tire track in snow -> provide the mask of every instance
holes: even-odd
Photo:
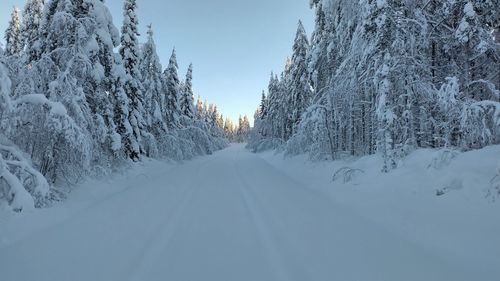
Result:
[[[237,164],[231,166],[238,183],[238,188],[250,218],[255,227],[255,231],[267,253],[269,263],[273,265],[276,270],[277,278],[276,280],[287,280],[285,281],[293,280],[289,273],[289,267],[285,263],[285,259],[278,249],[272,235],[268,230],[270,229],[265,222],[264,217],[259,211],[259,207],[252,195],[248,192],[251,188],[249,184],[242,178],[241,171],[237,168]]]
[[[324,243],[330,241],[328,233],[332,234],[333,219],[326,220],[322,219],[333,211],[330,201],[318,192],[303,185],[267,162],[263,159],[254,154],[248,154],[251,158],[240,157],[244,161],[238,161],[238,174],[245,187],[245,191],[254,203],[255,208],[263,219],[266,226],[266,230],[274,244],[276,250],[282,258],[289,276],[293,277],[286,280],[320,280],[321,272],[330,271],[334,264],[330,262],[330,257]],[[310,235],[316,231],[319,235]]]
[[[455,275],[453,280],[471,280],[456,274],[442,274],[440,267],[449,267],[448,272],[453,272],[453,265],[429,250],[389,231],[383,226],[366,219],[348,208],[337,205],[315,190],[299,182],[256,155],[259,160],[256,164],[244,158],[239,166],[240,174],[243,182],[247,183],[247,193],[253,198],[256,209],[260,211],[269,226],[268,233],[282,236],[274,237],[275,247],[280,255],[287,258],[284,262],[288,267],[285,269],[296,270],[289,273],[294,278],[289,280],[385,280],[404,280],[400,277],[409,273],[407,280],[421,280],[419,265],[425,262],[426,270],[434,272],[424,274],[433,277],[425,280],[447,280],[446,275]],[[298,224],[288,218],[288,214],[295,216],[302,215],[313,220],[307,223],[308,228],[297,228]],[[368,274],[354,270],[356,263],[367,272],[380,274],[369,279],[361,276]],[[328,249],[329,254],[319,250],[318,242]],[[273,175],[274,182],[269,185],[263,183]],[[294,231],[305,229],[306,234]],[[398,269],[393,268],[393,264],[400,264]],[[377,253],[382,253],[380,259]]]
[[[178,203],[174,207],[170,208],[166,215],[150,233],[144,248],[144,251],[131,262],[130,267],[132,270],[126,275],[124,279],[132,281],[143,281],[152,269],[156,258],[160,256],[168,246],[176,232],[179,228],[177,227],[188,204],[200,187],[201,178],[195,177],[187,177],[190,179],[187,185],[183,187],[177,187],[184,190],[180,196]],[[199,174],[200,170],[206,166],[211,162],[211,158],[198,165],[194,174]]]

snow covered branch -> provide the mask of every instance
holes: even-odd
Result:
[[[18,212],[34,208],[36,203],[35,200],[43,198],[47,196],[49,192],[49,185],[44,176],[34,169],[31,164],[16,147],[0,144],[0,179],[3,179],[3,184],[0,182],[0,192],[14,211]]]
[[[347,167],[344,167],[339,169],[335,172],[333,176],[333,180],[334,182],[340,179],[341,179],[344,184],[348,183],[355,179],[355,178],[361,174],[364,174],[364,170]]]
[[[67,116],[67,111],[63,104],[59,102],[53,102],[47,99],[44,95],[38,94],[27,94],[29,95],[22,96],[14,101],[12,105],[17,106],[24,104],[28,104],[42,106],[46,106],[50,109],[50,113],[53,115],[58,116]]]

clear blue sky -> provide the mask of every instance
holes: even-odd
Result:
[[[259,103],[262,89],[266,88],[271,71],[280,72],[283,68],[286,57],[290,55],[298,20],[302,19],[308,33],[313,29],[313,13],[309,8],[309,0],[166,0],[160,1],[138,0],[141,35],[146,35],[146,25],[152,23],[155,33],[155,37],[163,67],[167,64],[173,47],[175,46],[180,67],[180,76],[183,77],[190,61],[194,64],[194,87],[196,94],[218,105],[222,113],[237,121],[239,114],[247,114],[251,118]],[[6,28],[13,6],[24,7],[26,0],[0,0],[0,28],[3,41],[3,32]],[[115,24],[120,29],[122,18],[122,0],[105,0],[113,15]]]

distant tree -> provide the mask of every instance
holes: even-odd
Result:
[[[240,115],[238,122],[238,126],[236,135],[236,141],[240,143],[243,143],[247,141],[248,139],[249,134],[250,130],[250,124],[247,116],[241,117]]]
[[[23,39],[21,27],[21,19],[20,12],[18,8],[14,8],[14,9],[11,15],[11,19],[9,23],[8,27],[5,33],[5,43],[6,41],[5,54],[8,56],[17,55],[21,53],[23,49]]]
[[[178,66],[175,49],[174,49],[170,58],[168,67],[164,72],[164,77],[166,85],[166,102],[167,124],[169,127],[174,128],[179,125],[179,120],[181,113],[180,101],[181,95],[180,81],[178,75]]]
[[[267,115],[267,102],[268,104],[267,98],[265,92],[266,91],[262,91],[262,95],[260,107],[260,114],[259,114],[262,119],[266,117]]]
[[[194,99],[194,95],[192,86],[193,72],[193,66],[194,65],[190,64],[186,75],[186,79],[184,85],[180,102],[181,110],[183,115],[189,117],[187,118],[193,119],[195,116]]]

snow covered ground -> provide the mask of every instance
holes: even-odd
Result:
[[[500,200],[494,201],[494,197],[485,198],[491,185],[490,181],[500,166],[500,145],[459,155],[449,161],[432,161],[440,152],[422,150],[411,155],[399,169],[387,175],[380,174],[380,159],[373,156],[351,161],[328,163],[311,163],[300,157],[285,159],[272,153],[250,154],[241,144],[181,165],[151,160],[135,167],[125,175],[118,175],[106,182],[88,182],[72,193],[68,201],[52,208],[21,214],[0,211],[0,279],[11,281],[36,280],[40,281],[89,280],[256,281],[305,280],[318,281],[443,281],[500,280]],[[344,184],[343,177],[332,183],[333,173],[344,166],[364,170],[355,174],[352,181]]]

